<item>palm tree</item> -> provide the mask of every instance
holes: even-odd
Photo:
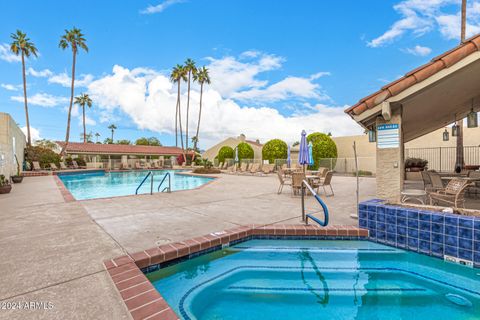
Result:
[[[195,82],[195,76],[197,72],[197,67],[196,69],[195,63],[192,59],[188,58],[185,62],[185,68],[188,75],[188,79],[187,98],[187,102],[186,123],[186,149],[188,152],[188,139],[189,133],[188,135],[189,125],[189,110],[190,94],[190,90],[191,78],[193,74],[193,79]]]
[[[464,165],[464,158],[463,135],[463,118],[455,123],[458,129],[457,132],[456,149],[456,153],[455,172],[459,172],[463,169]],[[461,43],[465,43],[466,33],[466,0],[462,0],[461,11]]]
[[[171,82],[177,83],[178,87],[177,93],[176,116],[175,130],[176,134],[176,146],[178,146],[178,140],[177,121],[178,119],[178,124],[180,132],[181,147],[185,157],[185,153],[183,141],[183,134],[181,118],[181,110],[180,97],[181,89],[180,91],[182,81],[187,81],[187,73],[185,67],[177,64],[178,65],[174,67],[170,76]]]
[[[196,74],[194,76],[194,80],[198,82],[200,85],[200,98],[199,113],[196,132],[195,138],[194,145],[193,149],[196,150],[197,148],[197,144],[199,140],[199,131],[201,118],[202,108],[203,88],[205,83],[210,84],[211,82],[208,69],[204,66],[202,68],[198,69]]]
[[[88,48],[86,44],[86,40],[80,29],[74,27],[70,30],[65,30],[65,34],[61,36],[61,38],[58,46],[64,50],[70,47],[72,50],[73,57],[72,66],[71,93],[68,113],[66,134],[65,143],[61,151],[61,155],[64,155],[66,149],[68,145],[70,132],[71,114],[72,107],[73,103],[74,91],[75,71],[76,61],[76,57],[79,49],[83,49],[84,51],[88,52]]]
[[[111,130],[111,140],[113,144],[114,138],[113,140],[114,134],[114,132],[117,128],[115,124],[112,124],[107,128]]]
[[[34,44],[34,43],[30,41],[26,34],[19,30],[17,30],[16,33],[10,34],[13,41],[10,46],[10,50],[17,56],[21,53],[22,65],[23,85],[24,97],[24,101],[26,118],[27,136],[27,142],[28,146],[31,146],[31,139],[29,119],[27,99],[26,84],[25,58],[25,57],[29,58],[31,54],[37,57],[37,49]]]
[[[100,136],[101,135],[97,132],[96,134],[95,132],[96,142],[97,143],[98,143],[98,139]]]
[[[75,102],[73,103],[77,104],[82,107],[83,117],[83,132],[84,130],[83,138],[85,144],[87,141],[86,136],[86,132],[85,113],[85,106],[89,107],[90,109],[92,105],[92,101],[88,94],[83,93],[79,96],[75,97]]]

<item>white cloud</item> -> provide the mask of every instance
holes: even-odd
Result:
[[[146,8],[140,11],[140,13],[145,14],[151,14],[163,12],[164,10],[173,5],[178,3],[182,3],[186,1],[184,0],[166,0],[157,5],[150,5]]]
[[[38,70],[38,71],[31,67],[29,67],[26,72],[27,75],[30,75],[34,77],[49,77],[53,75],[53,72],[48,69],[40,70]]]
[[[308,114],[283,115],[276,109],[272,107],[264,107],[258,108],[246,106],[241,106],[232,99],[224,98],[219,91],[211,87],[207,87],[204,92],[201,131],[200,139],[202,147],[207,147],[226,137],[244,133],[251,139],[258,138],[264,141],[273,138],[280,138],[290,142],[298,140],[302,129],[312,132],[314,131],[331,132],[335,135],[341,135],[361,133],[361,128],[352,121],[343,111],[346,106],[332,107],[319,104],[312,106]],[[103,112],[110,114],[118,110],[129,116],[139,129],[146,129],[165,134],[173,134],[175,122],[176,89],[165,75],[158,74],[149,78],[144,74],[134,74],[133,70],[116,65],[112,73],[92,82],[88,87],[88,91],[92,98]],[[191,93],[191,119],[196,119],[198,114],[199,92],[195,87]],[[185,120],[185,95],[182,95],[182,113]],[[192,120],[188,129],[194,132],[196,122]]]
[[[21,57],[14,54],[10,51],[10,47],[8,44],[4,43],[2,44],[0,44],[0,60],[3,60],[7,62],[19,62],[21,61]]]
[[[31,105],[35,105],[43,107],[54,107],[58,105],[64,103],[68,103],[69,99],[65,97],[55,96],[45,93],[37,93],[32,96],[28,96],[28,103]],[[23,102],[25,97],[21,96],[13,96],[12,95],[11,100],[19,102]]]
[[[378,37],[368,42],[368,46],[373,47],[379,47],[395,41],[406,33],[410,32],[417,37],[437,29],[445,39],[460,39],[460,0],[404,0],[395,5],[394,9],[400,14],[401,18],[392,24],[388,30]],[[468,37],[480,32],[480,0],[473,0],[468,2],[467,13],[467,23],[466,32]]]
[[[411,48],[407,48],[403,50],[404,52],[417,56],[428,56],[432,51],[432,49],[431,48],[418,45],[414,46],[416,47]]]
[[[30,127],[30,133],[32,141],[34,142],[42,139],[39,130],[31,126]],[[27,127],[25,126],[21,128],[22,131],[25,135],[27,138]]]
[[[21,85],[5,84],[1,83],[3,84],[0,84],[0,86],[6,90],[13,91],[17,91],[23,86]]]
[[[64,87],[70,87],[71,85],[71,77],[68,76],[66,72],[64,72],[59,74],[51,75],[48,80],[49,83],[58,84]],[[90,74],[83,74],[78,77],[76,77],[75,82],[75,87],[87,87],[92,81],[94,77]]]

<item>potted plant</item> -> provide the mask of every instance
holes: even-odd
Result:
[[[427,166],[428,162],[428,161],[423,159],[417,158],[407,158],[405,161],[405,170],[411,172],[419,172],[424,171]]]
[[[20,166],[17,158],[15,154],[15,159],[17,163],[17,174],[10,177],[12,178],[13,183],[21,183],[23,181],[23,177],[20,173]]]
[[[0,194],[6,194],[11,192],[12,187],[8,180],[6,179],[4,175],[0,175]]]

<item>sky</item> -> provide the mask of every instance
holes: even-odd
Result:
[[[290,143],[299,140],[301,130],[331,133],[335,136],[362,134],[362,130],[343,110],[383,86],[458,44],[460,31],[460,0],[357,0],[334,1],[296,0],[225,0],[43,1],[2,1],[0,13],[0,111],[10,113],[20,127],[25,127],[21,66],[20,59],[9,51],[10,34],[19,29],[27,33],[38,49],[39,57],[27,59],[27,87],[32,138],[62,140],[65,136],[70,88],[72,52],[58,48],[58,42],[65,29],[80,28],[85,35],[89,51],[77,55],[75,96],[87,92],[93,100],[93,107],[87,110],[87,132],[100,133],[100,141],[110,136],[109,125],[116,124],[115,140],[155,136],[165,145],[175,145],[175,111],[177,87],[168,80],[172,67],[190,58],[209,69],[211,81],[204,89],[199,141],[200,148],[207,148],[225,138],[243,133],[250,139],[264,141],[278,137]],[[480,33],[480,0],[468,0],[467,36]],[[199,106],[199,86],[193,83],[191,93],[189,128],[191,137],[197,126]],[[72,113],[71,141],[80,141],[82,132],[81,111],[75,106]],[[186,84],[182,83],[181,107],[184,130],[186,119]]]

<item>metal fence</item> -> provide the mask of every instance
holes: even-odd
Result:
[[[428,161],[428,170],[435,170],[441,172],[449,172],[454,171],[456,159],[456,147],[436,147],[432,148],[405,148],[405,159],[410,158],[420,158]],[[480,146],[464,146],[464,161],[466,165],[475,165],[480,164]]]

